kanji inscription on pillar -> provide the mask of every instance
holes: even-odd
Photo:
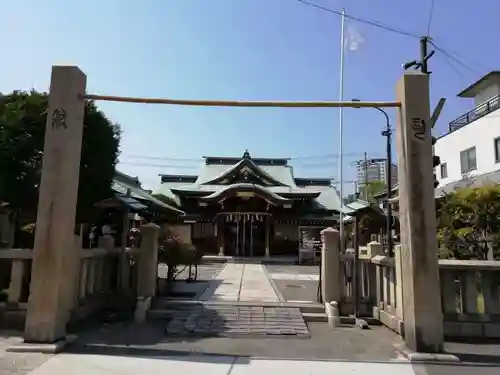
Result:
[[[66,111],[62,108],[56,108],[52,113],[51,119],[51,123],[52,129],[57,130],[66,130],[67,128],[67,124],[66,120],[67,116]]]
[[[427,127],[426,121],[420,118],[412,118],[411,124],[412,130],[413,128],[415,138],[416,138],[423,141],[425,138]]]

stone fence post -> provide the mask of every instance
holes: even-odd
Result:
[[[152,298],[156,295],[156,284],[158,272],[158,244],[159,228],[154,222],[141,226],[141,242],[138,256],[137,293],[137,301],[135,313],[135,321],[140,323],[145,321],[147,312],[150,307]]]
[[[372,258],[375,256],[385,255],[384,254],[384,252],[383,245],[382,245],[378,242],[374,241],[367,243],[367,258],[371,259]]]
[[[330,227],[321,231],[322,244],[321,261],[321,288],[323,301],[327,303],[334,301],[340,304],[343,290],[340,256],[340,235],[339,231]]]
[[[395,298],[396,302],[396,317],[402,321],[404,321],[403,298],[402,264],[401,253],[401,245],[396,245],[394,248],[394,261],[396,284],[396,294]]]

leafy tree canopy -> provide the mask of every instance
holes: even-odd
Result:
[[[380,181],[367,182],[369,183],[365,186],[361,186],[360,189],[360,197],[361,199],[365,199],[369,201],[372,201],[374,196],[385,191],[386,189],[386,185],[384,182]]]
[[[10,207],[17,212],[34,217],[38,200],[38,190],[40,182],[44,142],[48,102],[48,94],[37,92],[16,91],[6,95],[0,94],[0,201],[10,202]],[[112,123],[96,106],[92,101],[87,101],[85,109],[84,125],[77,211],[77,221],[81,222],[86,220],[93,210],[95,203],[109,197],[111,193],[111,186],[119,151],[120,133],[120,126]]]
[[[488,252],[492,252],[494,257],[500,258],[500,186],[494,185],[481,186],[483,187],[458,189],[439,200],[437,210],[439,254],[442,258],[465,259],[478,259],[483,260],[488,259]]]

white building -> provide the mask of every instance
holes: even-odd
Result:
[[[386,183],[386,159],[376,158],[378,159],[374,159],[360,160],[356,162],[357,172],[357,177],[358,185],[362,186],[367,183],[378,181]],[[393,163],[391,170],[391,176],[392,184],[395,184],[397,181],[397,166]]]
[[[437,139],[434,148],[435,154],[441,158],[441,165],[436,168],[435,172],[439,185],[436,193],[452,191],[458,187],[471,184],[480,185],[489,182],[500,183],[500,71],[492,71],[457,95],[462,98],[473,98],[475,108],[454,120],[450,122],[448,132]]]

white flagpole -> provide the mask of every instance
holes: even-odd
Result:
[[[340,195],[341,208],[340,217],[340,242],[343,247],[344,242],[344,221],[343,223],[344,216],[342,211],[343,207],[343,107],[339,107],[339,165]],[[340,65],[340,88],[339,101],[343,101],[344,93],[344,58],[345,44],[344,40],[345,28],[345,10],[343,7],[341,14],[341,22]],[[343,251],[344,249],[340,249]]]

